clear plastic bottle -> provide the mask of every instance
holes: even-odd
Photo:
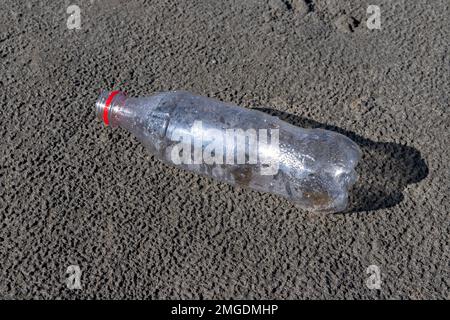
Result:
[[[321,129],[305,129],[297,127],[262,112],[242,107],[183,91],[163,92],[148,97],[132,98],[118,91],[109,92],[103,91],[96,104],[98,118],[111,127],[120,127],[130,132],[147,147],[150,152],[165,163],[214,178],[227,183],[283,196],[310,211],[327,212],[337,212],[345,210],[348,200],[348,190],[357,181],[357,175],[354,169],[362,155],[359,147],[350,139],[338,133]]]

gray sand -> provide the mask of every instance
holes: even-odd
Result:
[[[0,11],[0,93],[1,97],[0,124],[0,298],[277,298],[281,299],[316,298],[449,298],[449,82],[450,5],[448,1],[358,1],[304,0],[103,1],[35,1],[28,5],[21,1],[6,0]],[[132,96],[145,96],[157,91],[184,89],[251,108],[258,107],[300,126],[329,128],[346,134],[360,144],[365,156],[358,170],[361,175],[348,213],[329,215],[311,214],[276,196],[235,188],[165,166],[156,160],[126,131],[106,129],[95,117],[94,104],[100,89],[120,88]],[[370,3],[381,6],[381,30],[368,30],[366,9]],[[82,290],[69,290],[65,282],[68,265],[80,266]],[[68,30],[66,7],[77,3],[81,9],[81,30]],[[366,287],[368,265],[377,265],[381,273],[381,290]]]

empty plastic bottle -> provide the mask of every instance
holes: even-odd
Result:
[[[107,125],[128,130],[142,142],[154,156],[168,164],[206,175],[227,183],[284,196],[307,210],[325,212],[336,212],[345,210],[348,202],[348,190],[357,181],[357,175],[354,169],[362,155],[359,147],[350,139],[338,133],[321,129],[305,129],[297,127],[262,112],[181,91],[165,92],[142,98],[131,98],[118,91],[109,92],[103,91],[96,104],[98,117]]]

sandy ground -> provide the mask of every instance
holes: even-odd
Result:
[[[349,298],[450,298],[449,261],[449,74],[450,5],[447,0],[419,1],[246,0],[160,1],[7,1],[0,11],[0,122],[0,298],[251,298]],[[144,96],[162,90],[183,89],[251,108],[259,107],[290,122],[304,127],[325,127],[344,133],[358,142],[365,154],[359,169],[362,178],[354,190],[350,213],[323,215],[305,212],[280,197],[235,188],[168,167],[155,160],[128,132],[108,129],[96,120],[94,104],[100,89],[120,88],[133,96]],[[381,6],[381,30],[369,30],[366,25],[368,4]],[[76,3],[81,9],[81,30],[68,30],[66,7]],[[70,290],[66,284],[68,266],[80,266],[82,290]],[[366,280],[377,273],[366,272],[370,265],[379,267],[382,289],[368,289]]]

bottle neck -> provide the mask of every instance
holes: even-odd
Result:
[[[136,98],[128,97],[123,93],[119,91],[102,91],[96,103],[96,110],[98,119],[111,128],[120,127],[135,135],[139,139],[147,139],[150,135],[157,139],[161,138],[165,133],[169,122],[170,112],[173,108],[166,106],[160,106],[162,99],[167,95],[163,93],[147,97]]]
[[[122,92],[117,90],[109,92],[107,91],[102,91],[96,103],[97,118],[101,121],[107,126],[116,127],[120,125],[118,119],[117,112],[119,108],[123,113],[127,109],[123,108],[127,99],[126,95]]]

